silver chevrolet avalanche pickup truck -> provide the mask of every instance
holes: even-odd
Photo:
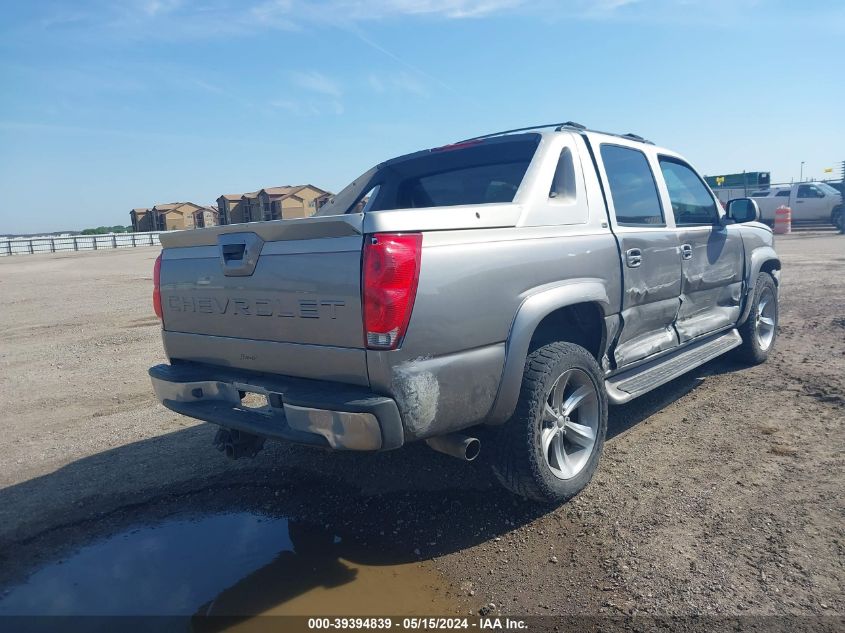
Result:
[[[252,223],[162,234],[163,251],[155,266],[154,302],[169,363],[149,369],[157,398],[173,411],[221,426],[213,441],[228,457],[254,456],[268,438],[336,450],[385,451],[422,439],[437,450],[471,461],[484,447],[497,478],[511,491],[537,501],[559,503],[578,493],[591,479],[603,450],[609,404],[621,405],[730,350],[751,364],[765,361],[777,336],[780,261],[753,199],[731,199],[725,211],[694,168],[681,156],[636,136],[600,133],[571,122],[501,132],[395,158],[368,170],[309,218]]]

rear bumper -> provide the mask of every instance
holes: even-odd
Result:
[[[390,398],[374,394],[366,389],[337,383],[254,373],[195,363],[182,363],[174,365],[156,365],[149,372],[156,396],[163,405],[180,414],[259,436],[340,450],[387,450],[400,447],[404,442],[404,432],[397,404]],[[262,394],[268,403],[260,408],[249,408],[241,401],[244,392]]]

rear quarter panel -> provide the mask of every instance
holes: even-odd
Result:
[[[370,385],[376,392],[394,397],[403,416],[407,441],[459,430],[486,421],[501,391],[518,391],[519,383],[503,385],[504,365],[524,366],[525,351],[511,349],[512,328],[519,310],[529,298],[561,284],[589,278],[604,285],[610,301],[606,314],[618,313],[621,294],[618,246],[608,227],[607,213],[590,155],[582,138],[578,134],[560,133],[544,136],[512,204],[368,214],[364,230],[423,230],[423,251],[418,291],[407,334],[400,350],[366,352]],[[564,147],[572,151],[578,194],[564,203],[551,198],[549,194],[558,162]]]
[[[532,294],[565,280],[593,277],[600,271],[618,271],[618,252],[615,240],[609,232],[569,227],[524,227],[505,229],[425,233],[419,287],[408,331],[401,349],[389,352],[367,351],[370,384],[375,391],[395,398],[403,415],[407,439],[416,439],[459,429],[481,422],[492,408],[501,381],[510,330],[520,305]],[[618,275],[610,274],[608,295],[616,297],[620,292]]]

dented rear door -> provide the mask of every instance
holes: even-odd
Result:
[[[620,249],[623,284],[621,329],[613,353],[617,366],[622,367],[678,346],[679,340],[674,324],[680,307],[682,269],[678,239],[671,214],[664,209],[657,188],[655,173],[657,167],[655,157],[641,144],[614,137],[591,135],[591,142],[596,142],[599,170],[605,189],[612,228]]]

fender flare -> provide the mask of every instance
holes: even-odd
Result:
[[[523,300],[518,309],[512,322],[506,346],[504,366],[496,398],[486,422],[490,424],[502,424],[510,418],[516,407],[521,387],[525,364],[531,340],[536,328],[544,318],[556,310],[572,305],[584,303],[599,303],[605,317],[611,307],[606,285],[599,279],[575,279],[554,286],[537,289]],[[601,326],[605,327],[604,318]]]
[[[736,326],[742,325],[747,319],[750,312],[753,294],[756,286],[756,279],[764,265],[769,262],[775,262],[776,266],[773,275],[776,286],[779,286],[780,278],[781,261],[775,250],[770,246],[761,246],[752,251],[749,264],[744,305],[741,315]]]

